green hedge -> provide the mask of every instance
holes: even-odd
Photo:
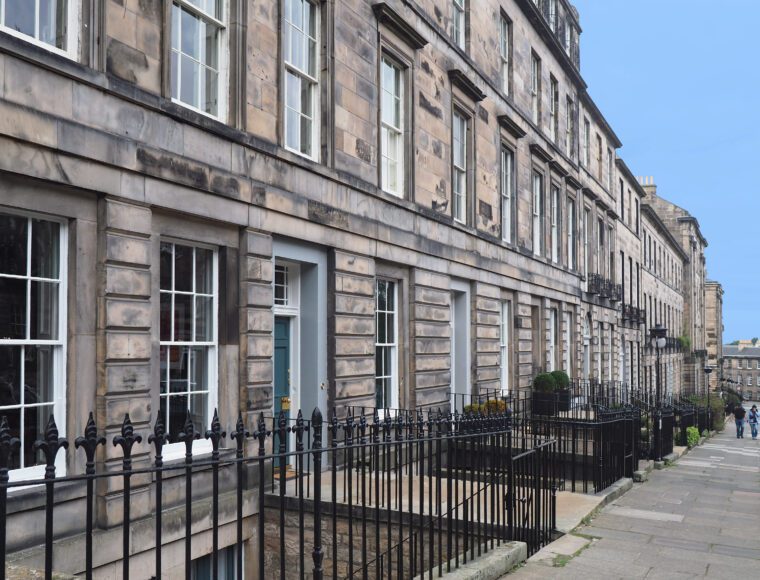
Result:
[[[687,443],[688,447],[691,448],[695,447],[698,444],[700,436],[697,427],[691,426],[686,429]]]

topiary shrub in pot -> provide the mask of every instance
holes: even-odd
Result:
[[[555,394],[556,386],[556,379],[549,373],[540,373],[533,380],[532,411],[535,415],[554,415],[556,411],[556,398]]]
[[[570,410],[571,403],[570,390],[570,379],[566,372],[559,370],[555,370],[550,373],[555,381],[555,389],[557,410],[561,412],[566,412]]]

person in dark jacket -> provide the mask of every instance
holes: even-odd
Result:
[[[736,427],[737,438],[743,438],[744,419],[746,412],[740,402],[739,404],[734,410],[734,415]]]

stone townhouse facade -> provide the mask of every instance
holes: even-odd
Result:
[[[721,283],[708,279],[705,283],[705,327],[707,358],[707,365],[711,367],[717,372],[712,374],[719,374],[722,365],[723,353],[723,333],[724,329],[723,318],[723,299],[724,293]],[[710,388],[715,391],[718,387],[719,376],[710,376]]]
[[[565,0],[446,1],[174,0],[61,0],[56,18],[6,2],[0,20],[0,276],[3,301],[12,306],[0,316],[0,360],[6,392],[24,385],[37,390],[35,404],[7,395],[0,404],[23,443],[11,479],[42,474],[31,446],[52,411],[64,436],[82,433],[90,410],[108,438],[117,433],[125,412],[144,434],[161,414],[174,436],[188,411],[201,430],[216,408],[227,431],[240,412],[249,426],[259,415],[315,408],[344,413],[347,407],[449,408],[456,395],[529,390],[536,371],[564,368],[574,378],[647,381],[641,318],[624,317],[622,304],[647,310],[648,297],[681,328],[678,280],[651,266],[641,240],[648,227],[675,254],[642,203],[646,193],[616,154],[620,141],[588,94],[580,72],[578,12]],[[104,528],[119,524],[120,489],[99,488],[98,520]],[[137,486],[133,517],[149,514],[155,499],[148,484]],[[120,569],[115,552],[97,553],[100,574]],[[136,549],[133,572],[150,569],[149,544]],[[119,450],[100,448],[97,462],[104,468],[118,466]],[[65,473],[82,473],[83,459],[70,452],[60,464]],[[36,543],[38,536],[10,535],[10,551]],[[152,451],[146,443],[135,447],[135,465],[147,465]],[[31,501],[19,496],[9,505],[21,522]],[[205,538],[208,521],[200,517],[193,533]],[[208,542],[195,542],[197,560],[206,557]],[[181,457],[176,443],[165,452],[167,462]],[[230,545],[232,531],[223,532],[220,546]]]
[[[706,393],[706,382],[704,368],[708,360],[706,325],[706,283],[707,277],[705,252],[707,241],[702,233],[697,219],[684,209],[658,195],[656,184],[651,183],[643,187],[648,195],[648,202],[678,242],[688,258],[683,268],[682,279],[682,290],[684,297],[683,335],[689,338],[690,344],[685,353],[683,372],[683,383],[690,392]]]
[[[760,348],[751,343],[735,345],[723,345],[723,356],[721,369],[723,380],[731,380],[728,386],[742,394],[745,399],[755,401],[760,397]]]
[[[657,379],[656,351],[649,343],[650,330],[658,324],[667,329],[668,344],[665,349],[660,349],[662,393],[677,394],[683,391],[682,375],[684,360],[683,349],[680,342],[684,313],[683,270],[689,258],[650,204],[648,198],[642,209],[642,251],[643,257],[642,268],[642,298],[646,312],[646,321],[644,329],[646,337],[643,361],[644,385],[654,393]]]

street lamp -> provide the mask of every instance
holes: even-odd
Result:
[[[709,381],[713,368],[708,365],[704,366],[704,372],[706,376],[707,398],[707,404],[708,426],[708,430],[711,430],[712,426],[711,414],[710,395],[710,385]]]
[[[660,350],[666,346],[666,339],[667,329],[660,324],[656,324],[650,331],[650,343],[656,351],[656,409],[654,427],[655,425],[655,454],[658,461],[662,461],[662,442],[661,431],[662,427],[661,406],[661,388],[660,365]]]

